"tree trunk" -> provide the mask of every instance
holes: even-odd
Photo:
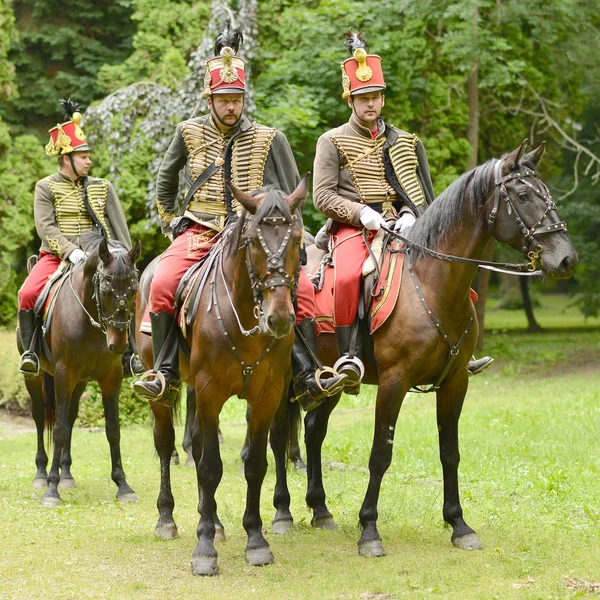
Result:
[[[471,70],[466,83],[467,99],[469,119],[467,129],[467,139],[471,147],[471,151],[467,165],[468,170],[473,169],[478,165],[479,118],[480,120],[478,89],[478,62],[473,62]],[[477,37],[478,31],[478,9],[476,4],[473,9],[472,20],[472,32],[474,37]]]
[[[521,291],[524,309],[528,320],[528,327],[527,331],[531,333],[537,333],[543,331],[542,327],[537,322],[533,313],[533,308],[529,291],[529,281],[528,277],[519,277]]]

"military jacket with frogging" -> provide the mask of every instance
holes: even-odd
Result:
[[[226,133],[221,132],[215,125],[210,114],[178,123],[173,139],[161,165],[157,180],[157,208],[162,221],[163,232],[169,232],[169,224],[180,212],[177,205],[179,190],[179,174],[182,169],[185,189],[189,189],[194,182],[214,160],[219,168],[195,193],[185,212],[185,216],[219,232],[224,226],[227,215],[225,200],[225,168],[231,168],[231,182],[243,192],[251,192],[267,185],[277,185],[287,194],[291,193],[299,183],[299,175],[291,149],[285,135],[275,129],[251,122],[245,115],[241,117],[238,127]],[[230,167],[223,163],[226,148],[233,134]],[[233,211],[238,208],[234,200]]]
[[[83,201],[83,181],[80,177],[75,183],[66,175],[60,171],[37,182],[34,199],[34,216],[37,233],[41,240],[41,250],[55,255],[64,260],[75,249],[80,247],[80,234],[93,228],[92,219]],[[88,177],[87,196],[91,208],[110,239],[118,240],[128,248],[131,248],[131,241],[123,209],[111,183],[103,179]]]
[[[314,165],[313,196],[314,205],[321,212],[335,221],[360,227],[360,210],[366,203],[380,212],[386,212],[392,205],[398,213],[410,211],[418,217],[434,198],[428,163],[424,147],[415,135],[386,125],[381,119],[378,124],[378,134],[374,139],[370,131],[359,125],[352,116],[348,123],[325,133],[318,140]]]

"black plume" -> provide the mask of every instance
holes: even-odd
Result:
[[[218,56],[223,47],[231,47],[237,55],[240,46],[243,42],[243,34],[236,28],[232,27],[230,22],[227,21],[223,29],[216,39],[214,50],[215,56]]]
[[[346,38],[345,41],[345,46],[348,50],[350,55],[352,56],[355,50],[361,48],[367,50],[366,41],[363,39],[364,35],[363,31],[358,32],[357,34],[350,30],[344,34]]]
[[[83,106],[69,98],[67,99],[61,99],[59,100],[63,113],[64,117],[66,121],[71,120],[74,112],[82,112]]]

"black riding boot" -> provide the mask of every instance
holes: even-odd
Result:
[[[323,372],[316,371],[314,360],[306,345],[316,354],[316,337],[313,320],[305,318],[297,327],[307,344],[297,334],[292,351],[293,382],[295,395],[295,399],[305,411],[312,410],[322,403],[326,398],[342,391],[346,376],[328,370],[324,372],[332,374],[329,378],[322,377]]]
[[[181,385],[179,370],[179,343],[177,327],[175,320],[168,312],[163,311],[158,314],[150,313],[152,328],[152,341],[154,360],[154,369],[145,373],[140,380],[134,383],[134,388],[137,393],[159,404],[172,407],[180,391]]]
[[[354,326],[335,327],[336,340],[340,357],[334,365],[334,369],[341,374],[346,374],[347,378],[344,387],[344,392],[353,395],[358,395],[360,391],[360,386],[364,372],[364,365],[360,357],[362,351],[360,335],[357,335],[354,349],[350,355],[350,348],[353,328]]]
[[[485,370],[491,365],[494,360],[492,357],[486,356],[479,359],[472,358],[468,365],[468,371],[470,376],[479,374]]]
[[[138,354],[134,350],[136,327],[136,322],[135,313],[133,313],[130,320],[129,339],[128,344],[122,359],[123,373],[124,377],[137,377],[142,375],[145,371],[145,369]]]
[[[40,368],[40,361],[34,349],[31,349],[31,344],[36,328],[36,318],[33,310],[20,310],[18,316],[20,336],[24,351],[20,358],[18,369],[20,373],[27,377],[35,377],[39,374]]]

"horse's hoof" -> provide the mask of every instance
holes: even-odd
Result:
[[[215,526],[214,542],[224,542],[226,541],[226,537],[224,529],[222,526]]]
[[[304,461],[301,458],[294,461],[294,471],[302,474],[306,474],[307,472],[307,467]]]
[[[259,548],[246,550],[246,562],[253,566],[261,566],[274,563],[274,557],[268,546]]]
[[[176,523],[172,522],[173,523],[157,524],[155,528],[155,537],[167,540],[172,539],[176,539],[179,537],[177,528]]]
[[[176,466],[180,464],[180,459],[178,454],[174,454],[171,458],[171,464]]]
[[[76,488],[76,483],[73,477],[69,478],[61,478],[58,485],[58,488],[65,489],[72,488]]]
[[[281,519],[279,520],[274,520],[272,523],[272,532],[276,534],[286,534],[293,530],[294,526],[293,519]]]
[[[35,489],[39,489],[47,487],[48,483],[47,482],[47,478],[35,478],[32,483],[32,488]]]
[[[314,528],[330,530],[334,530],[338,528],[332,516],[326,516],[324,517],[313,517],[311,524]]]
[[[219,568],[216,556],[212,557],[208,556],[193,556],[191,565],[192,567],[192,575],[209,576],[214,576],[219,574]]]
[[[386,553],[380,540],[371,540],[367,541],[358,543],[358,550],[360,556],[369,557],[378,557],[385,556]]]
[[[470,533],[465,535],[452,538],[452,542],[455,547],[465,550],[471,550],[482,549],[483,545],[474,533]]]
[[[196,466],[196,464],[194,460],[192,455],[188,455],[185,465],[187,467],[191,467],[195,468]]]
[[[47,508],[55,508],[59,506],[62,500],[58,497],[50,496],[42,496],[41,501],[41,506]]]
[[[138,501],[138,497],[136,493],[134,492],[129,492],[119,495],[117,495],[117,500],[121,503],[136,502]]]

